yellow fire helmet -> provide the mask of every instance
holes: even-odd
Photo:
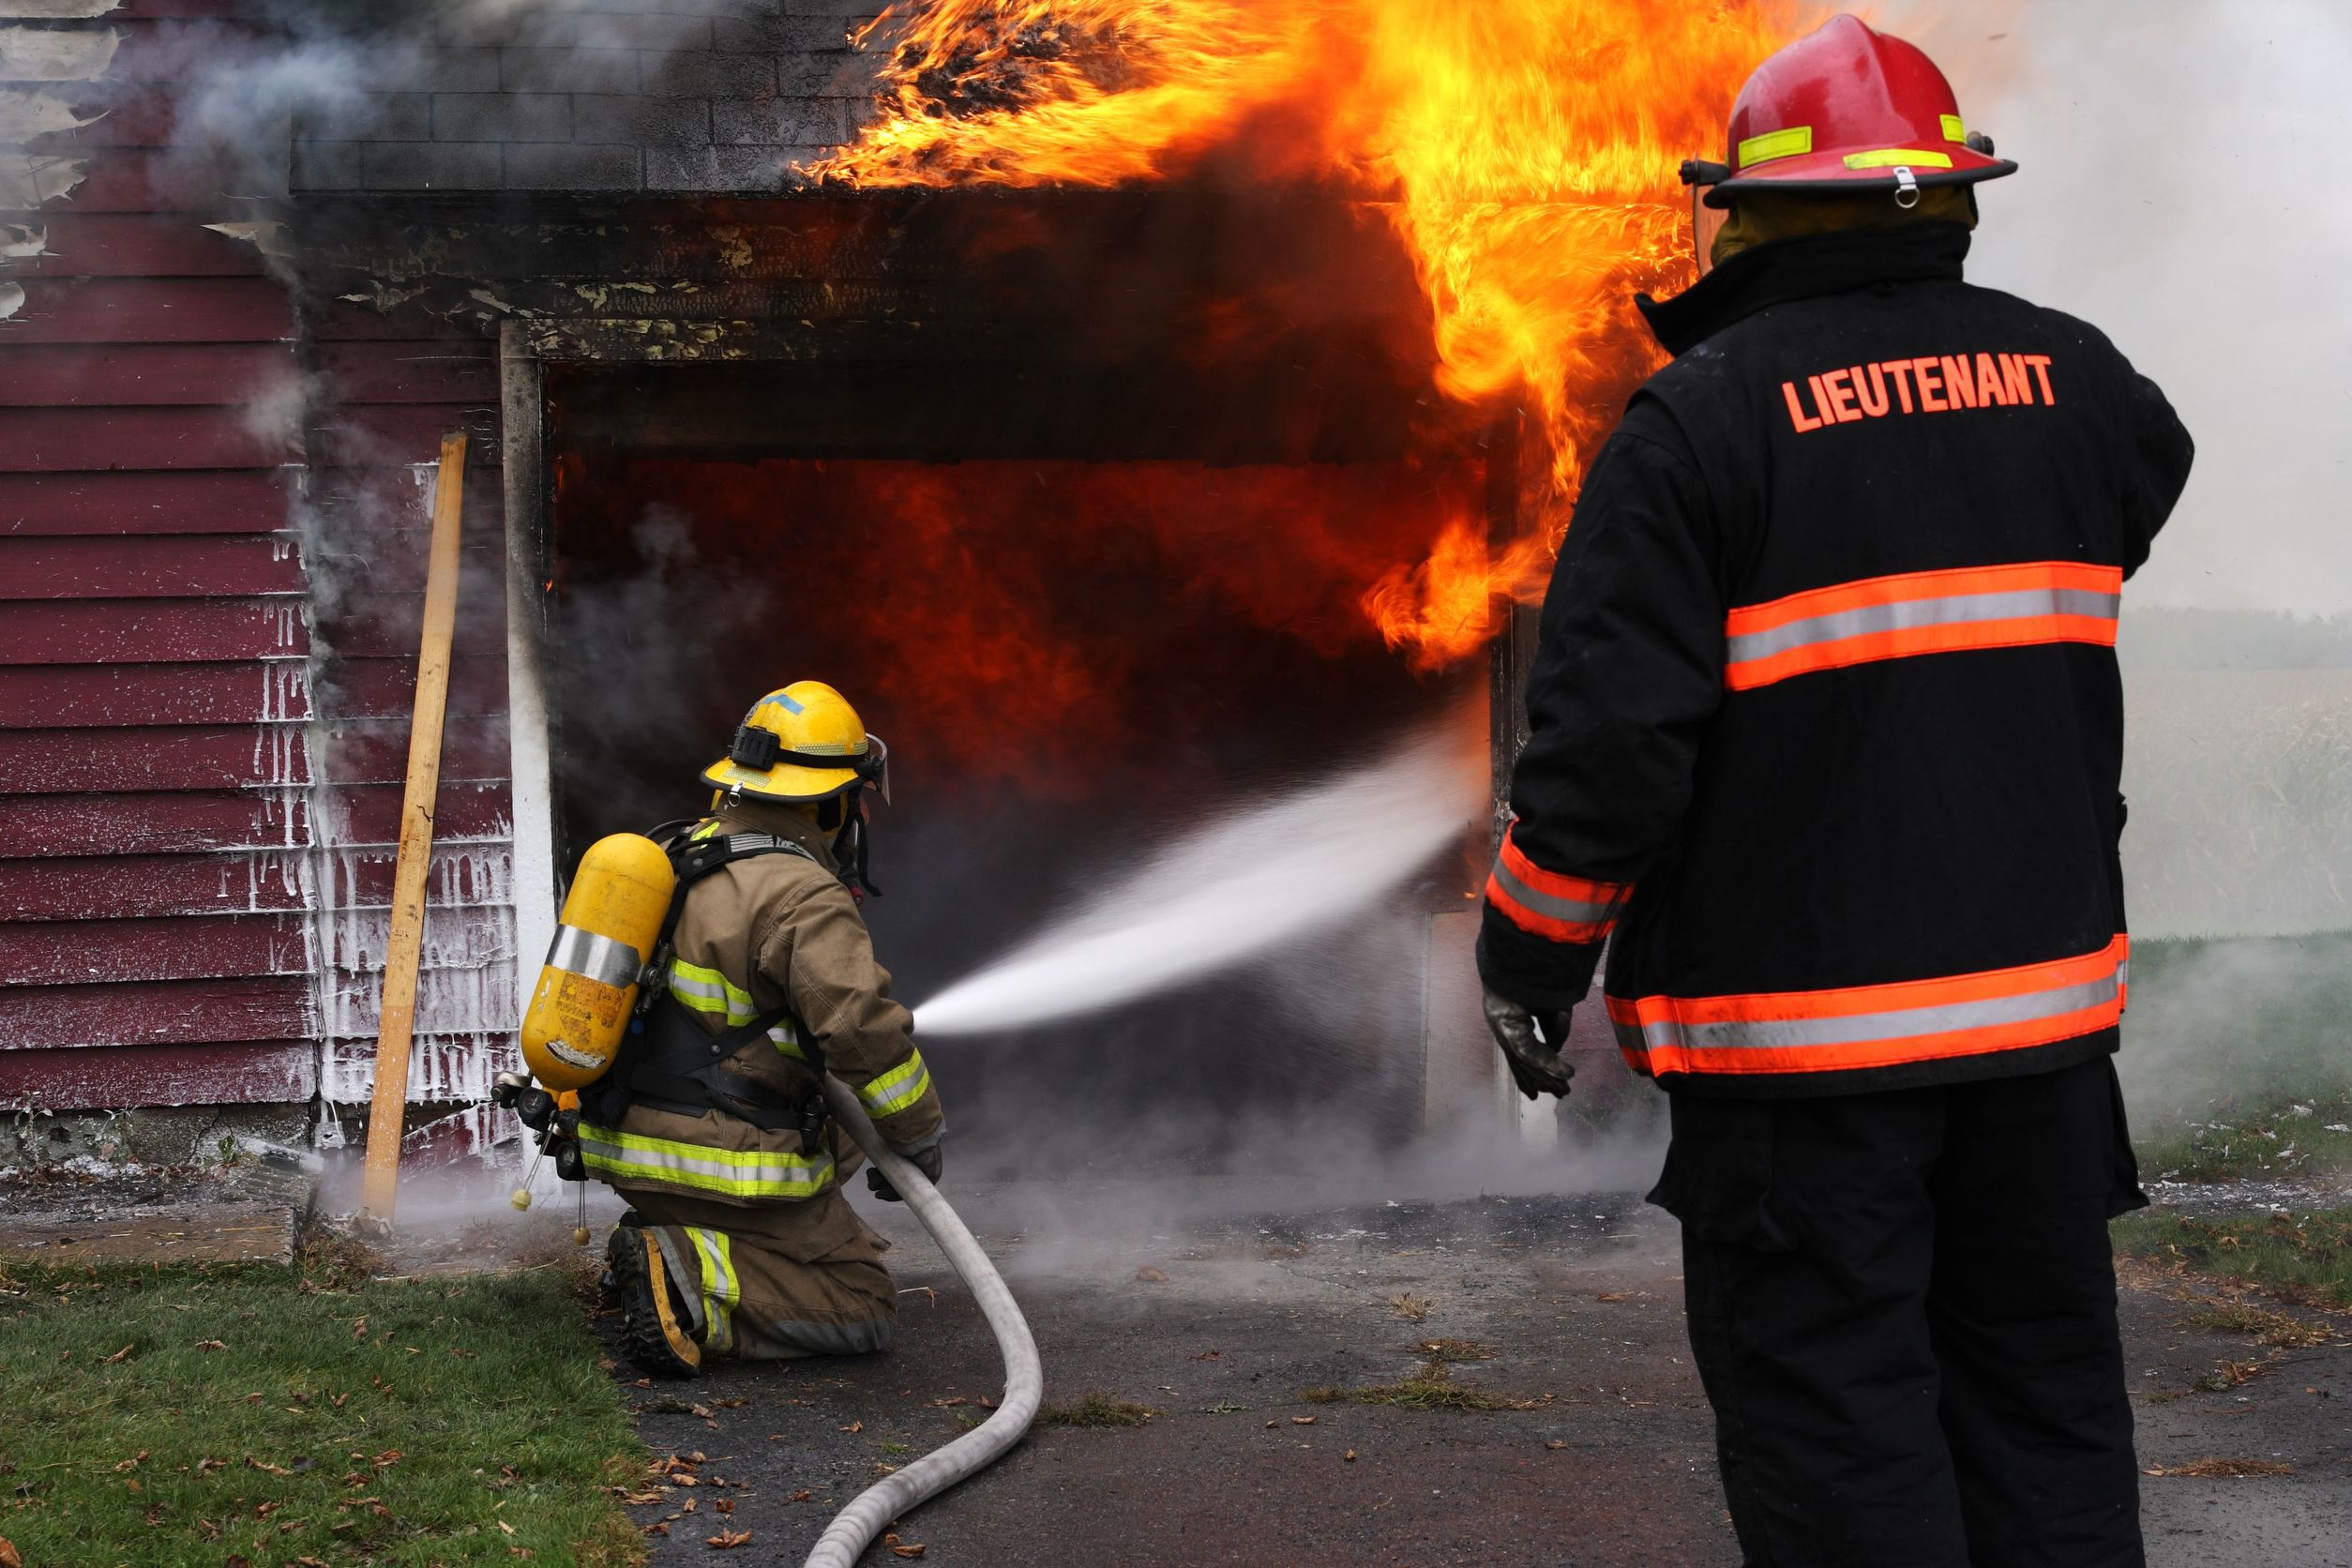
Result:
[[[784,802],[815,802],[850,792],[870,783],[886,791],[886,747],[880,738],[867,734],[856,711],[836,689],[819,681],[802,681],[764,695],[751,708],[735,732],[728,756],[708,766],[700,777],[723,793]]]

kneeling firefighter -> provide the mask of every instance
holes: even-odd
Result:
[[[708,1354],[766,1359],[883,1350],[894,1334],[897,1295],[881,1256],[888,1245],[856,1216],[838,1186],[863,1156],[825,1118],[820,1079],[828,1071],[852,1088],[887,1142],[933,1180],[942,1172],[942,1109],[911,1034],[912,1016],[892,998],[858,907],[867,884],[864,792],[885,788],[885,749],[837,690],[812,680],[761,696],[737,730],[728,755],[701,775],[716,792],[710,816],[653,830],[676,876],[661,936],[654,945],[635,1015],[611,1069],[579,1091],[576,1156],[558,1165],[603,1180],[632,1202],[608,1245],[609,1285],[620,1298],[629,1358],[649,1374],[692,1376]],[[887,1201],[899,1197],[871,1170],[868,1185]]]

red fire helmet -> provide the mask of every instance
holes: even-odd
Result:
[[[1947,78],[1921,50],[1899,38],[1877,31],[1854,16],[1841,14],[1766,59],[1745,83],[1730,113],[1727,164],[1689,161],[1681,169],[1685,183],[1708,187],[1707,205],[1725,207],[1743,189],[1833,192],[1877,187],[1893,188],[1899,201],[1921,186],[1969,183],[2014,173],[2015,163],[1995,158],[1990,138],[1966,128]]]

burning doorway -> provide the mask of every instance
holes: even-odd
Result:
[[[1052,916],[1155,839],[1469,708],[1485,724],[1488,538],[1512,533],[1517,480],[1511,422],[1432,397],[1428,308],[1387,225],[1356,205],[1295,196],[1156,192],[809,199],[792,204],[805,290],[763,355],[725,363],[550,361],[543,371],[550,676],[559,853],[566,865],[594,837],[699,809],[695,776],[759,691],[805,676],[840,686],[892,744],[897,802],[879,815],[873,928],[903,994],[918,1002]],[[1248,1164],[1250,1124],[1319,1123],[1376,1137],[1410,1130],[1423,1111],[1429,913],[1463,911],[1485,844],[1477,832],[1388,912],[1288,957],[1280,976],[1217,980],[1102,1017],[939,1052],[960,1135],[985,1163]],[[1446,539],[1474,584],[1458,606],[1414,570]]]

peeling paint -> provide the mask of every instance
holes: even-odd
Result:
[[[84,20],[101,17],[121,9],[122,0],[0,0],[0,19],[18,20]]]
[[[0,263],[35,259],[50,253],[46,249],[47,228],[27,225],[0,224]]]
[[[0,282],[0,322],[12,317],[21,310],[26,300],[26,294],[22,286],[12,282]]]
[[[120,35],[113,29],[59,30],[27,26],[0,25],[0,79],[23,82],[97,81],[105,75],[120,44]]]
[[[55,158],[31,154],[0,156],[0,208],[33,209],[70,193],[86,179],[88,165],[85,159]]]
[[[14,89],[0,89],[0,143],[22,143],[45,135],[81,128],[103,117],[103,113],[82,116],[68,101],[51,93]]]
[[[234,240],[253,245],[262,255],[277,259],[295,259],[300,255],[297,248],[285,236],[286,225],[276,221],[235,221],[205,224],[202,227]]]

